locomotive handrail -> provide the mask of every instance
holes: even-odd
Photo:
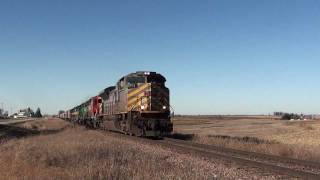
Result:
[[[174,116],[174,111],[175,111],[173,107],[169,104],[169,106],[172,110],[172,113],[170,113],[170,117],[173,118]],[[172,114],[172,115],[171,116],[171,114]]]

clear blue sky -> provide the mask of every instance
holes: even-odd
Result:
[[[281,111],[315,113],[320,113],[320,1],[314,0],[219,0],[182,0],[116,0],[112,1],[102,0],[0,0],[0,102],[4,102],[6,107],[16,109],[28,106],[35,108],[39,106],[46,113],[55,113],[60,109],[70,108],[116,82],[120,76],[139,70],[150,70],[162,73],[168,80],[167,84],[171,91],[171,102],[178,114],[266,114],[277,110]]]

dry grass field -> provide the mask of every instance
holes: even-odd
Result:
[[[291,157],[301,159],[320,161],[320,120],[306,121],[285,121],[265,116],[177,116],[174,120],[174,132],[180,134],[189,134],[191,140],[201,143],[210,144],[264,153]]]
[[[82,127],[72,125],[59,119],[50,119],[23,123],[23,124],[13,127],[0,126],[1,135],[0,136],[0,180],[31,179],[37,179],[41,180],[52,179],[161,179],[233,179],[237,178],[246,179],[264,179],[258,175],[248,175],[248,171],[241,167],[226,165],[218,161],[209,161],[196,156],[178,153],[173,150],[156,145],[145,144],[140,142],[109,135],[99,131],[89,130]],[[270,175],[267,179],[271,179]]]

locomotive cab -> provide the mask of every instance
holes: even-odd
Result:
[[[142,129],[142,135],[147,136],[159,136],[168,134],[172,132],[172,124],[170,118],[169,90],[165,85],[166,79],[161,75],[154,72],[135,72],[137,73],[130,74],[121,79],[118,84],[122,89],[126,89],[127,101],[127,112],[131,115],[127,116],[132,119],[130,120],[135,124]]]

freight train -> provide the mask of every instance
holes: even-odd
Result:
[[[127,75],[123,77],[117,82],[115,86],[108,87],[95,96],[89,99],[83,103],[58,115],[60,118],[74,122],[93,128],[97,128],[121,132],[127,134],[138,136],[148,136],[159,137],[169,135],[173,130],[173,125],[171,121],[171,108],[169,98],[169,89],[165,86],[166,78],[159,73],[153,72],[138,71]]]

